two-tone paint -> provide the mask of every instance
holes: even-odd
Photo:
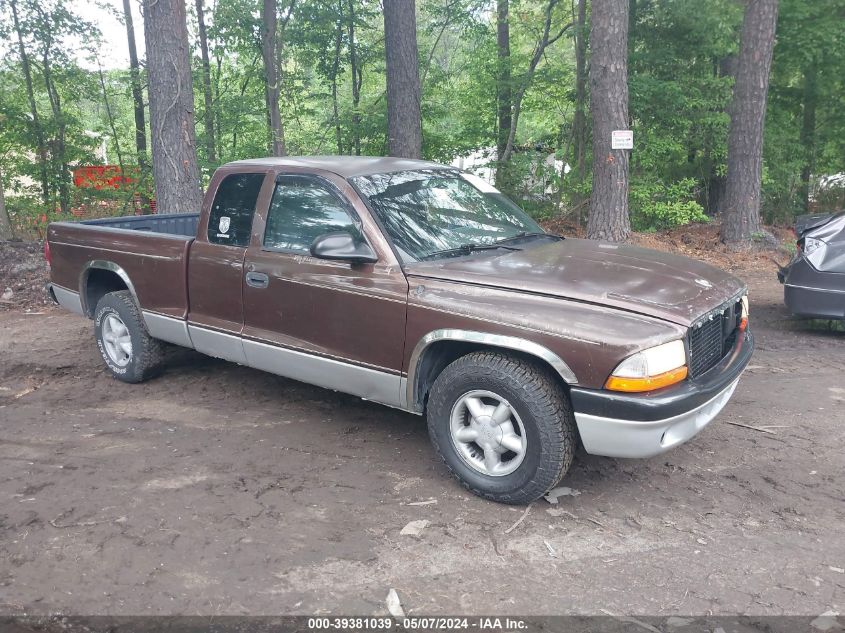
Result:
[[[428,390],[441,369],[471,349],[495,348],[533,357],[548,367],[577,404],[581,394],[600,393],[609,374],[622,359],[642,349],[684,337],[691,322],[744,289],[738,279],[703,263],[633,247],[569,239],[506,253],[402,264],[373,214],[351,183],[356,176],[412,169],[445,169],[439,164],[401,159],[344,157],[243,160],[218,169],[210,182],[194,236],[116,228],[103,221],[93,224],[52,223],[47,231],[52,258],[51,293],[63,306],[91,317],[97,301],[107,291],[126,288],[136,297],[151,336],[214,356],[327,388],[334,389],[416,413],[424,413]],[[302,174],[319,180],[344,199],[378,260],[372,264],[321,260],[306,254],[264,248],[263,237],[276,180],[282,174]],[[209,211],[221,180],[235,173],[262,173],[265,178],[256,205],[249,244],[242,247],[212,243],[207,240]],[[596,412],[577,412],[579,426]],[[733,388],[725,384],[714,398]]]

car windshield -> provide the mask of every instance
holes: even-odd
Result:
[[[478,177],[453,170],[416,170],[355,177],[352,182],[367,199],[390,237],[405,259],[418,260],[466,254],[478,247],[489,247],[495,243],[524,235],[543,233],[538,224],[496,189]]]

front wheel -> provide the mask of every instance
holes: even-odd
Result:
[[[449,469],[465,487],[477,495],[502,503],[525,504],[543,496],[563,477],[570,467],[576,444],[575,424],[568,398],[552,375],[543,367],[522,358],[496,352],[476,352],[460,358],[444,369],[432,386],[427,408],[428,427],[433,444]]]
[[[95,336],[99,350],[111,374],[119,380],[130,383],[141,382],[157,374],[161,369],[163,353],[163,346],[162,342],[150,336],[140,311],[129,291],[119,291],[105,294],[95,308]]]

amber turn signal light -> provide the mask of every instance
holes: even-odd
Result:
[[[654,390],[675,384],[682,381],[687,378],[688,372],[687,366],[683,366],[654,376],[644,377],[628,377],[610,376],[605,385],[605,389],[624,392],[642,392]]]

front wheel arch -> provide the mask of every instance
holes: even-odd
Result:
[[[536,343],[519,338],[478,332],[451,329],[433,331],[421,339],[414,349],[410,360],[406,395],[408,408],[419,413],[425,413],[429,393],[433,384],[442,371],[455,360],[472,353],[480,351],[500,352],[538,364],[548,370],[558,384],[568,396],[570,386],[577,383],[577,376],[561,358],[546,348]]]

